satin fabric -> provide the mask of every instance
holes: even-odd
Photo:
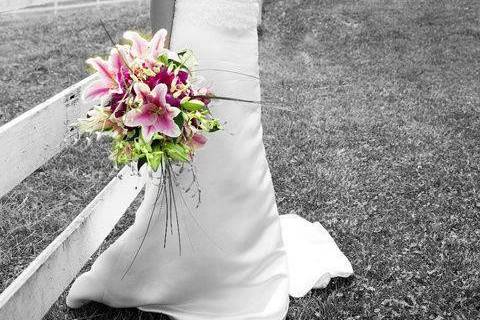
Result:
[[[212,113],[225,122],[225,130],[211,135],[204,149],[198,152],[194,161],[198,185],[201,189],[201,201],[197,208],[191,196],[184,203],[179,197],[181,186],[188,185],[192,176],[188,169],[179,173],[178,195],[180,236],[176,227],[168,230],[166,244],[164,248],[165,216],[157,199],[160,175],[143,172],[146,182],[145,198],[137,212],[134,224],[96,260],[90,271],[81,275],[74,283],[67,298],[67,305],[76,308],[90,301],[97,301],[113,307],[137,307],[146,311],[165,313],[173,319],[186,320],[220,319],[225,320],[284,320],[288,309],[289,295],[302,296],[314,287],[325,287],[332,276],[350,276],[353,268],[328,233],[319,223],[311,223],[295,215],[278,216],[273,187],[262,139],[261,108],[256,104],[222,101],[213,103]],[[224,69],[258,76],[257,1],[251,0],[177,0],[172,38],[172,49],[191,48],[198,58],[201,69]],[[252,100],[260,100],[260,84],[258,79],[231,73],[210,70],[201,72],[206,78],[211,79],[215,94]],[[179,253],[179,236],[183,253]],[[138,257],[133,258],[140,246]],[[153,211],[153,218],[148,226]]]

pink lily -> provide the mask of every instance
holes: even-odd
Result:
[[[119,94],[123,94],[122,81],[123,76],[121,71],[124,64],[117,49],[113,48],[111,51],[108,61],[106,61],[99,57],[91,58],[86,61],[90,65],[95,68],[100,76],[99,80],[93,82],[85,91],[84,98],[88,100],[100,98],[109,94],[115,93]]]
[[[197,150],[201,148],[206,144],[207,140],[207,138],[203,135],[197,132],[199,130],[195,128],[196,127],[190,125],[186,125],[183,129],[184,131],[184,135],[186,142],[186,144],[190,146],[193,150]]]
[[[131,110],[125,115],[125,124],[130,127],[137,127],[141,126],[143,137],[149,142],[154,134],[158,132],[170,137],[177,137],[181,134],[181,130],[175,122],[174,119],[180,112],[179,108],[171,107],[166,101],[165,95],[166,96],[168,89],[166,85],[162,83],[157,85],[150,91],[149,87],[143,83],[135,83],[134,90],[136,94],[143,102],[143,104],[140,108]]]
[[[130,40],[132,42],[131,49],[131,53],[134,58],[138,58],[150,61],[154,61],[165,51],[164,47],[167,34],[167,31],[164,29],[160,29],[153,37],[149,42],[137,33],[132,31],[126,31],[123,36],[126,40]]]
[[[207,140],[207,139],[204,135],[197,133],[196,133],[192,136],[191,141],[191,146],[196,150],[201,148],[206,144]]]

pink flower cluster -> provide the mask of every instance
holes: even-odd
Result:
[[[194,88],[191,83],[192,68],[196,62],[190,51],[174,52],[164,48],[167,32],[163,29],[156,33],[149,42],[136,32],[128,31],[122,36],[131,43],[127,45],[118,45],[112,48],[107,60],[97,57],[86,60],[98,73],[98,79],[89,86],[84,93],[85,100],[101,100],[101,105],[90,111],[87,119],[83,119],[83,131],[106,131],[113,132],[116,140],[132,141],[152,145],[154,140],[160,141],[156,145],[175,143],[191,153],[197,148],[205,144],[206,138],[203,133],[219,130],[218,120],[213,118],[208,107],[212,93],[206,88]],[[133,150],[134,145],[128,145],[129,150]],[[146,155],[138,154],[137,158]]]

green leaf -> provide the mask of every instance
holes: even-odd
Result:
[[[205,121],[204,125],[202,126],[204,130],[210,132],[214,132],[218,131],[222,129],[222,127],[218,119],[214,118],[215,119],[210,119]]]
[[[168,65],[169,61],[168,56],[165,54],[161,55],[160,58],[159,56],[157,60],[163,64],[166,65]]]
[[[127,135],[125,139],[125,140],[129,141],[133,141],[134,139],[140,135],[140,128],[135,128],[134,130],[128,131]]]
[[[194,99],[192,100],[185,101],[181,103],[181,107],[189,111],[195,111],[203,109],[205,106],[205,105],[202,101]]]
[[[171,143],[167,143],[164,150],[171,159],[179,161],[187,161],[191,160],[189,155],[190,149],[186,146],[182,144]]]
[[[151,145],[141,138],[134,142],[134,147],[137,151],[138,152],[143,154],[147,154],[153,151]]]
[[[174,121],[181,130],[185,121],[184,113],[182,112],[180,112],[174,119]]]
[[[150,143],[152,151],[162,151],[164,144],[164,137],[158,135],[158,137],[154,137],[156,136],[153,137],[158,139],[152,139],[151,144]]]
[[[197,65],[198,65],[198,62],[196,58],[191,50],[185,50],[183,51],[178,53],[180,59],[181,65],[185,66],[188,70],[190,70]]]
[[[164,153],[161,151],[154,151],[154,152],[146,154],[147,161],[149,165],[153,171],[157,171],[157,170],[162,162],[162,160]]]
[[[130,159],[129,154],[126,154],[126,150],[124,149],[128,146],[128,142],[121,140],[115,140],[112,145],[112,155],[113,159],[117,165],[122,165],[128,163]]]

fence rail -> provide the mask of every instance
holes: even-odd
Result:
[[[17,10],[20,9],[31,6],[41,5],[45,4],[50,3],[53,1],[51,0],[3,0],[1,5],[0,8],[0,12],[4,12]]]
[[[84,7],[106,5],[119,3],[136,1],[140,3],[144,0],[17,0],[1,0],[7,2],[0,4],[0,13],[11,12],[27,12],[52,11],[56,14],[60,9],[72,9]],[[50,4],[50,6],[46,6]]]
[[[80,100],[81,91],[93,80],[91,76],[63,91],[4,125],[0,127],[0,145],[9,146],[9,153],[3,153],[0,159],[0,173],[1,177],[0,190],[0,197],[4,195],[25,178],[62,150],[66,143],[71,129],[69,125],[74,122],[90,108]]]
[[[98,248],[143,187],[143,180],[137,175],[133,175],[127,166],[118,174],[72,222],[0,295],[0,320],[11,320],[41,319],[80,270],[87,260]],[[84,104],[80,98],[81,92],[95,77],[91,76],[70,87],[4,125],[0,127],[0,145],[9,146],[9,152],[0,155],[0,197],[4,195],[25,178],[54,156],[68,144],[72,129],[70,125],[89,109],[89,105]]]
[[[48,311],[90,257],[100,246],[143,187],[143,180],[137,175],[132,175],[129,167],[124,167],[118,177],[114,178],[56,239],[28,266],[0,296],[0,320],[12,320],[41,319]]]

